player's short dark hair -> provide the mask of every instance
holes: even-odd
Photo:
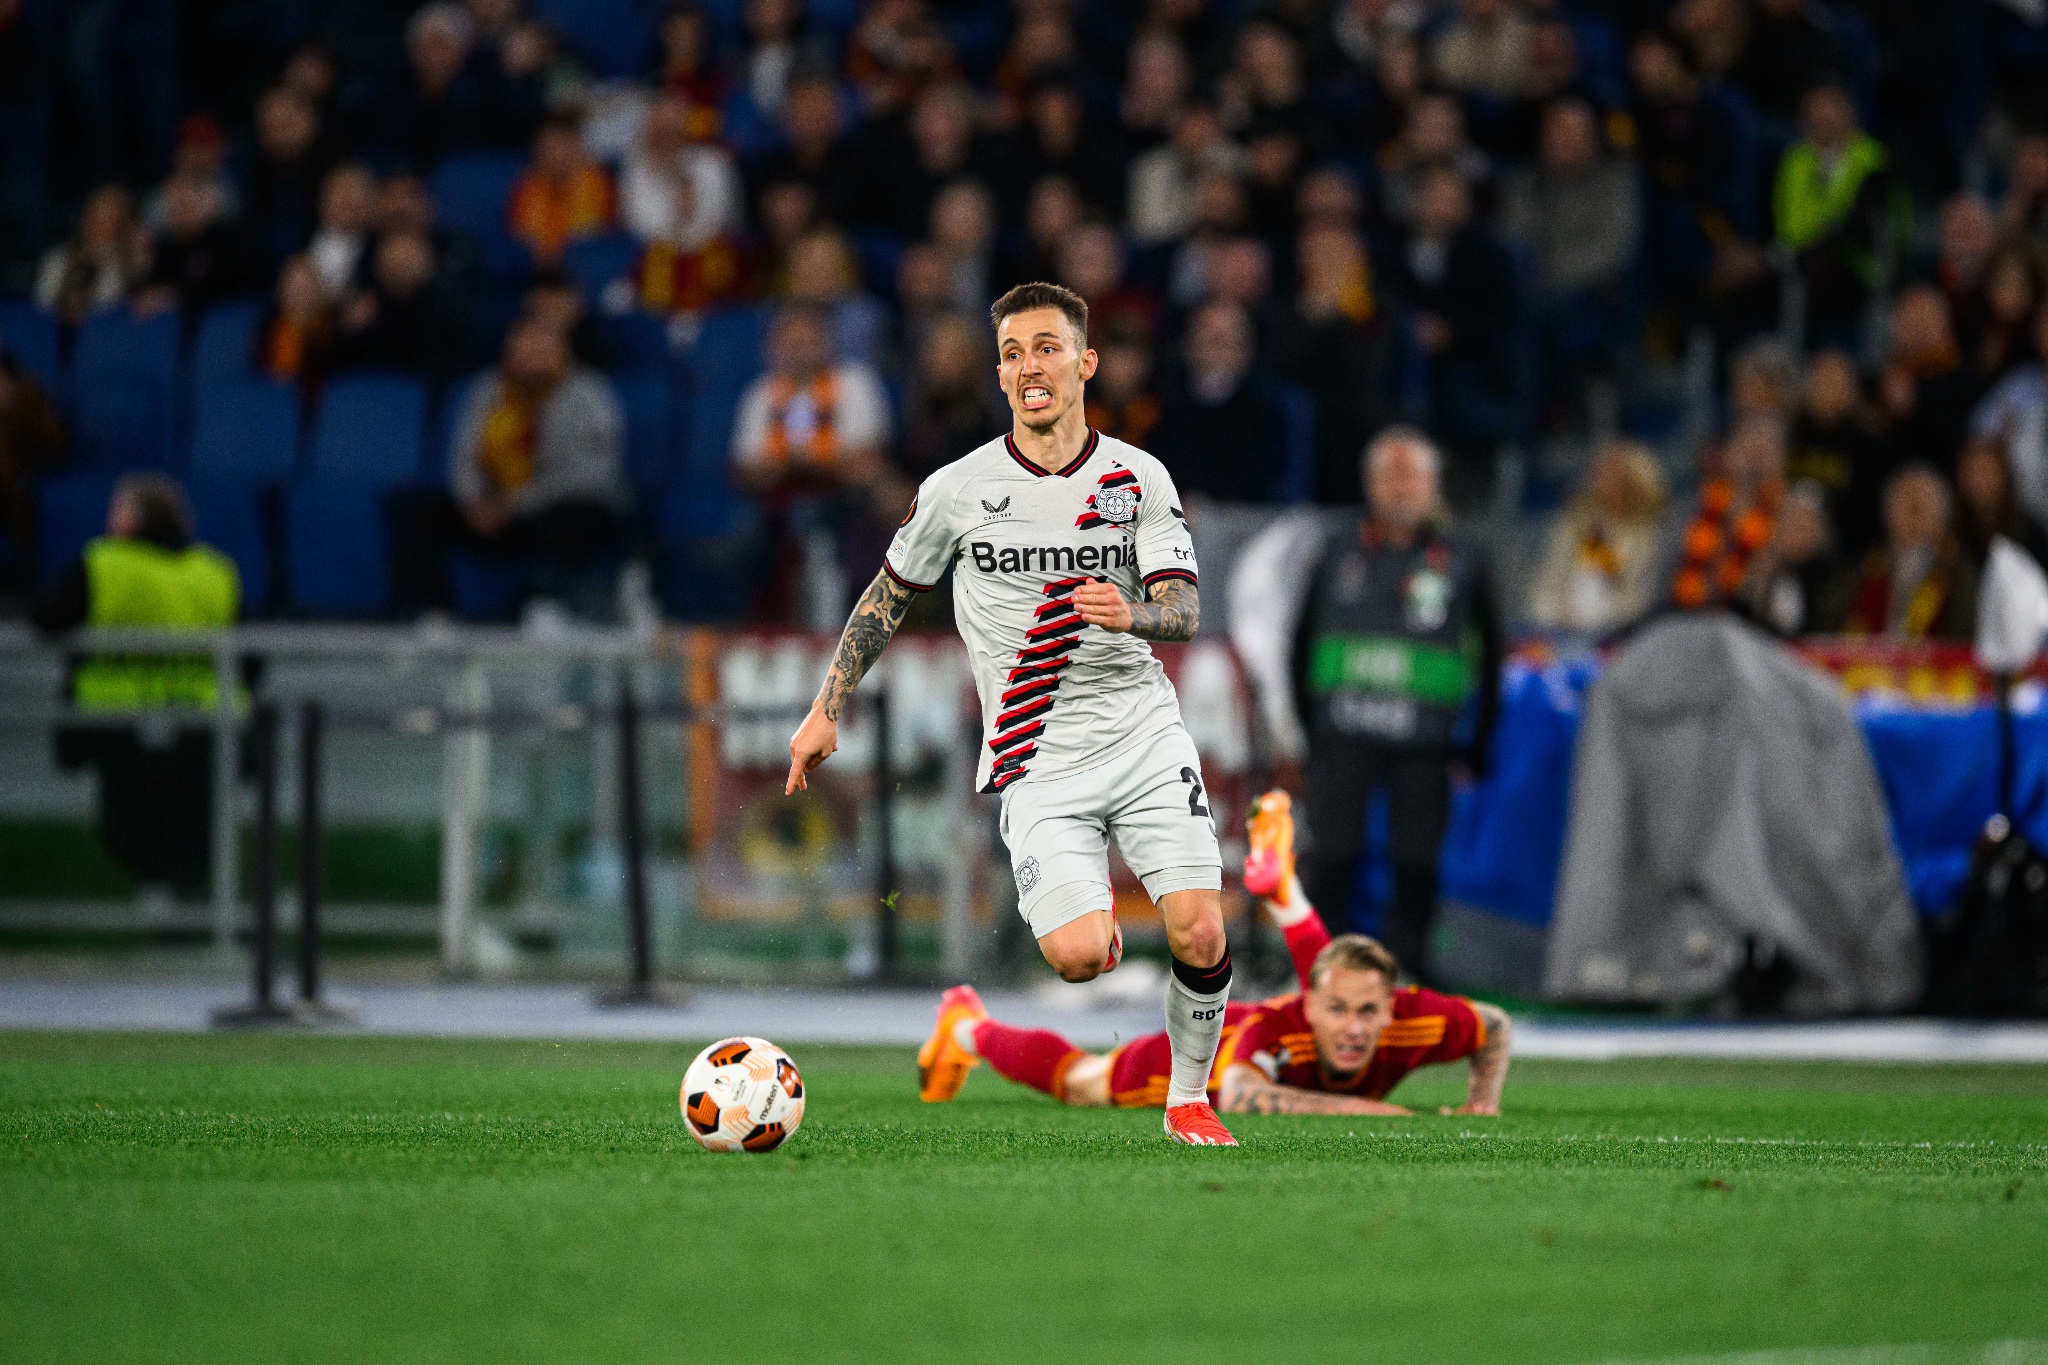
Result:
[[[999,298],[990,309],[991,324],[998,329],[1005,319],[1021,312],[1049,308],[1059,310],[1071,325],[1085,347],[1088,335],[1088,304],[1079,294],[1056,284],[1045,282],[1032,282],[1015,286]]]
[[[1310,969],[1308,983],[1311,989],[1320,987],[1331,971],[1338,970],[1376,971],[1384,977],[1391,989],[1398,975],[1398,962],[1392,953],[1378,941],[1362,934],[1346,933],[1335,937],[1319,952]]]

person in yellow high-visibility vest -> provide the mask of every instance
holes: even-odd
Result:
[[[50,635],[78,628],[214,631],[232,626],[240,613],[241,588],[234,562],[193,539],[193,514],[181,488],[167,476],[143,473],[121,478],[110,501],[106,534],[90,542],[76,562],[41,591],[31,616]],[[210,728],[200,723],[166,728],[144,723],[134,728],[68,727],[56,737],[60,767],[98,769],[101,837],[110,855],[140,884],[166,884],[182,898],[200,899],[206,892],[210,843],[212,778]],[[72,703],[82,711],[126,713],[211,710],[219,699],[211,654],[95,653],[74,661],[68,689]]]

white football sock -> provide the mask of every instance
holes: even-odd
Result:
[[[1230,960],[1227,950],[1222,960],[1212,969],[1191,968],[1175,958],[1167,987],[1165,1011],[1172,1061],[1166,1107],[1207,1101],[1207,1087],[1224,1024],[1231,976]],[[1205,991],[1190,985],[1184,975],[1210,988]]]
[[[978,1051],[975,1045],[974,1036],[975,1030],[984,1020],[969,1014],[956,1021],[953,1032],[955,1042],[971,1055],[978,1056]]]
[[[1265,899],[1269,914],[1278,927],[1287,928],[1299,923],[1306,919],[1313,909],[1306,897],[1298,877],[1292,875],[1280,889],[1279,897]]]

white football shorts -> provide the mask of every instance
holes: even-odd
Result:
[[[1106,842],[1113,836],[1121,855],[1155,902],[1177,890],[1222,888],[1220,852],[1195,745],[1178,723],[1101,762],[1069,775],[1045,778],[1032,774],[1003,792],[1000,828],[1011,858],[1023,918],[1039,938],[1089,912],[1113,908]]]

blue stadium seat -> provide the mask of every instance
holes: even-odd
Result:
[[[282,482],[293,474],[299,451],[300,401],[295,387],[262,378],[199,378],[195,384],[192,433],[187,467],[194,476],[232,475],[258,483]]]
[[[419,377],[392,372],[361,371],[341,376],[329,382],[314,420],[310,467],[314,473],[374,483],[387,487],[415,482],[420,475],[428,405],[428,385]]]
[[[687,432],[683,444],[683,475],[693,485],[723,481],[729,460],[731,432],[740,399],[748,386],[765,368],[764,351],[769,314],[765,308],[750,306],[715,310],[707,315],[689,359],[690,391]]]
[[[507,210],[512,187],[527,164],[524,153],[512,151],[472,151],[452,154],[442,160],[432,172],[430,186],[441,227],[480,238],[508,236]]]
[[[647,496],[664,487],[672,471],[676,441],[674,390],[667,376],[659,371],[619,374],[612,378],[626,418],[625,462],[627,477],[635,490]]]
[[[240,298],[221,302],[207,310],[196,332],[191,367],[196,380],[246,376],[253,373],[257,339],[268,305],[263,298]]]
[[[429,429],[420,482],[427,486],[444,487],[448,481],[455,428],[474,388],[489,377],[490,371],[480,371],[445,385],[435,406]]]
[[[654,369],[668,365],[674,358],[668,318],[637,310],[624,313],[599,312],[596,316],[597,329],[611,352],[609,363],[620,369],[639,370]]]
[[[463,620],[478,622],[505,622],[513,619],[526,589],[529,566],[524,561],[487,558],[466,550],[457,550],[450,553],[447,568],[450,603],[455,615]]]
[[[142,319],[120,310],[92,316],[79,328],[71,375],[76,445],[82,461],[106,471],[169,467],[172,455],[181,321],[171,313]]]
[[[635,0],[535,0],[533,14],[582,55],[594,74],[603,77],[634,77],[646,74],[652,59],[655,38],[651,10]]]
[[[236,564],[241,580],[243,615],[247,616],[267,615],[272,601],[272,556],[263,489],[253,482],[230,477],[195,477],[187,488],[194,512],[197,539],[231,558]]]
[[[60,331],[56,318],[24,300],[0,300],[0,343],[21,366],[54,392],[61,392]]]
[[[632,274],[637,264],[641,249],[637,241],[625,233],[605,233],[572,242],[564,251],[563,266],[592,306],[596,306],[610,283]]]
[[[287,491],[284,504],[283,531],[287,598],[294,615],[324,618],[372,618],[386,615],[391,603],[391,535],[383,485],[360,480],[314,476],[296,481]]]
[[[1271,376],[1261,376],[1258,382],[1260,394],[1278,409],[1282,424],[1282,462],[1273,479],[1270,495],[1278,502],[1297,503],[1309,501],[1313,495],[1317,451],[1318,413],[1314,395],[1297,383]]]
[[[736,494],[722,472],[713,480],[673,484],[656,505],[654,572],[656,592],[668,616],[689,622],[732,622],[744,619],[753,604],[759,577],[759,515],[754,505]]]
[[[38,523],[38,576],[47,582],[71,565],[80,555],[88,542],[104,532],[113,479],[107,475],[71,473],[45,478],[37,485]]]

